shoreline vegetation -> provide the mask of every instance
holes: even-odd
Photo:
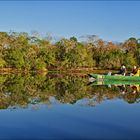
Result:
[[[42,73],[46,74],[50,73],[54,73],[52,74],[57,73],[62,74],[62,73],[66,74],[70,73],[68,74],[82,75],[86,75],[91,72],[92,73],[98,73],[100,74],[107,73],[111,70],[103,70],[91,68],[80,68],[66,69],[68,70],[64,69],[54,68],[49,70],[45,69],[47,70],[42,70],[30,71],[21,69],[11,68],[0,68],[0,74],[12,74],[21,73],[25,74],[30,73],[38,73],[38,74]],[[117,72],[117,70],[116,70],[112,70],[110,71]]]
[[[96,70],[118,70],[123,63],[129,71],[134,65],[139,66],[140,64],[140,40],[132,37],[127,40],[123,42],[117,42],[105,41],[94,35],[88,35],[84,37],[84,40],[79,40],[75,37],[70,37],[69,39],[63,38],[56,41],[52,41],[54,37],[42,37],[37,34],[30,35],[24,32],[16,33],[18,32],[0,32],[0,73],[5,72],[3,73],[11,72],[9,73],[18,72],[28,73],[29,71],[42,72],[54,71],[73,72],[88,72]]]

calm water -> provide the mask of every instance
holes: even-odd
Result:
[[[61,75],[48,74],[47,76],[39,75],[25,75],[27,76],[19,75],[0,75],[0,119],[0,139],[140,139],[140,105],[139,101],[140,97],[139,88],[137,84],[137,91],[134,92],[134,88],[129,85],[105,85],[88,85],[88,77]]]

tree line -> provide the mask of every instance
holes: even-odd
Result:
[[[22,70],[46,70],[58,68],[59,69],[83,68],[109,69],[117,69],[123,64],[125,64],[127,68],[132,68],[133,65],[140,66],[140,43],[138,39],[132,37],[125,41],[120,43],[110,42],[105,41],[95,36],[87,36],[87,41],[78,41],[76,37],[72,37],[68,39],[63,38],[58,41],[52,43],[49,39],[41,38],[37,36],[22,32],[23,33],[11,32],[0,32],[0,68],[14,68]]]

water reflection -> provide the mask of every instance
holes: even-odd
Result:
[[[96,105],[101,103],[106,100],[119,99],[121,99],[126,102],[131,103],[138,103],[140,100],[139,101],[140,96],[140,92],[139,85],[137,84],[133,84],[129,85],[125,84],[119,85],[101,85],[92,83],[92,85],[88,85],[88,78],[87,76],[83,76],[60,74],[55,74],[51,73],[46,76],[44,75],[32,75],[34,74],[26,75],[19,74],[17,75],[12,74],[10,75],[0,75],[0,108],[2,109],[11,108],[15,109],[19,107],[22,108],[27,108],[29,104],[35,105],[40,103],[47,104],[48,106],[52,104],[52,100],[51,102],[52,97],[54,97],[54,99],[60,103],[64,104],[68,103],[70,104],[74,104],[78,102],[79,100],[81,105],[96,106]]]

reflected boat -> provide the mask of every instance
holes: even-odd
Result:
[[[125,80],[127,81],[123,80],[116,80],[102,79],[98,79],[90,83],[93,85],[136,85],[134,84],[140,85],[140,81],[134,81],[130,80],[132,81]]]

